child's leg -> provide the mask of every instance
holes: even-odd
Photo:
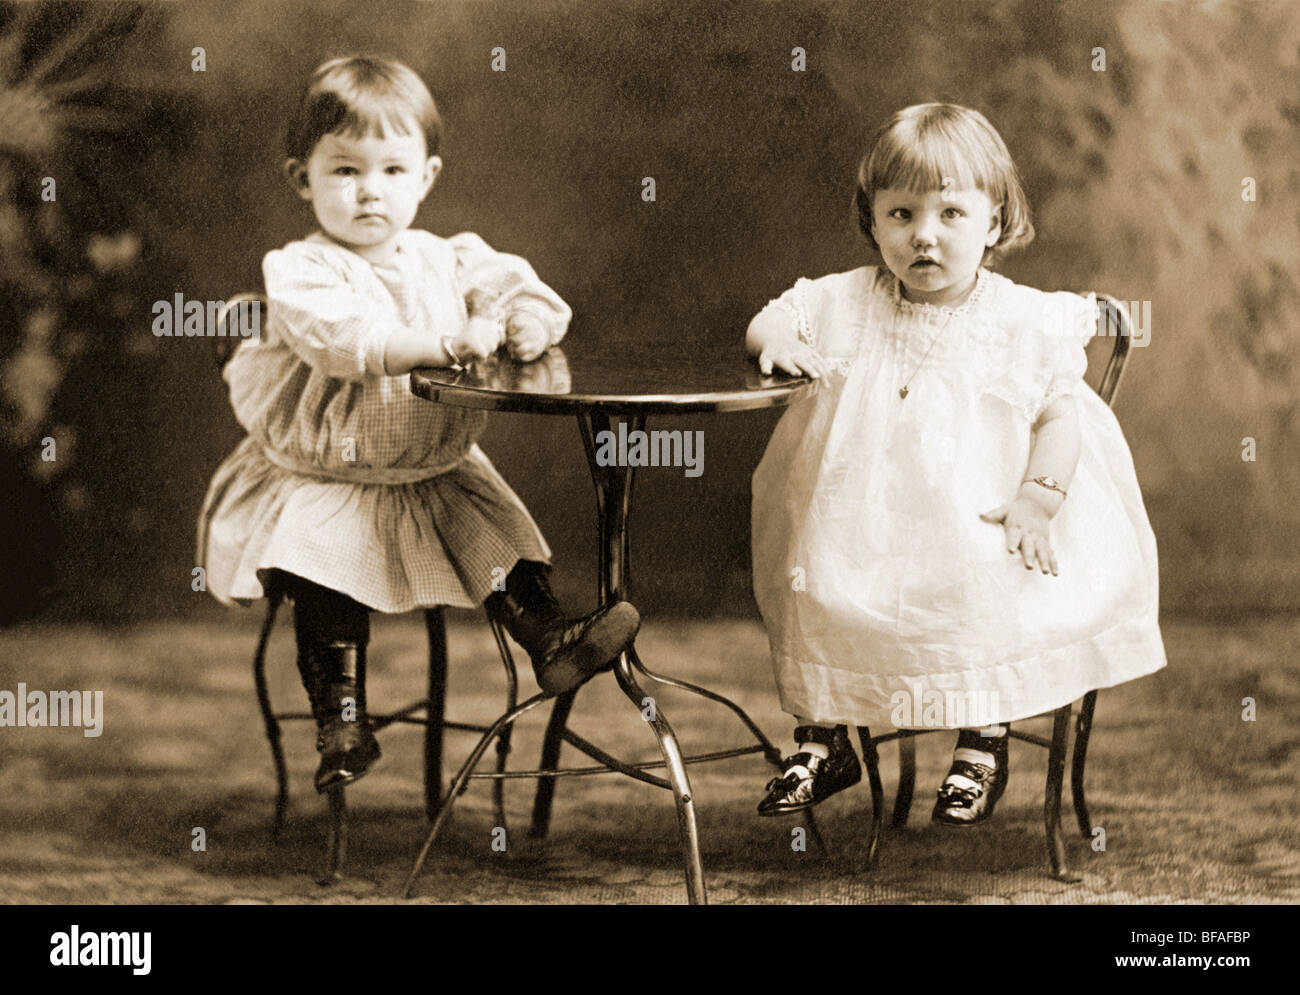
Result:
[[[631,642],[639,628],[640,618],[634,607],[625,601],[614,602],[580,618],[566,618],[549,586],[547,565],[536,561],[519,560],[506,578],[505,591],[495,591],[485,600],[485,608],[530,655],[539,686],[549,694],[559,694],[577,687],[595,673],[613,665],[619,653]]]
[[[767,782],[765,796],[758,806],[759,814],[767,816],[782,815],[806,809],[861,781],[861,766],[849,740],[847,726],[816,724],[796,715],[799,725],[795,728],[796,753],[782,761],[783,774]]]
[[[1005,790],[1009,774],[1008,762],[1009,726],[993,725],[982,729],[961,729],[949,772],[939,791],[932,817],[934,821],[953,826],[971,826],[987,820],[993,813],[995,805]]]
[[[349,597],[305,579],[281,571],[280,582],[293,601],[298,667],[318,725],[317,749],[323,755],[314,781],[320,793],[334,786],[351,783],[363,776],[380,756],[380,749],[371,729],[366,710],[366,653],[369,637],[369,609]]]

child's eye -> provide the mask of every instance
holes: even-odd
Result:
[[[349,166],[341,166],[334,169],[333,171],[335,175],[354,175],[356,171],[355,167]]]
[[[964,216],[964,212],[955,207],[949,207],[945,209],[945,216],[958,217]]]
[[[890,211],[888,215],[890,217],[896,217],[900,220],[907,220],[911,212],[904,208],[895,208]]]
[[[406,171],[404,167],[399,165],[390,165],[385,171],[391,175],[405,172]]]

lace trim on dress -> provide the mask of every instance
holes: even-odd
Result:
[[[938,306],[926,303],[909,301],[902,296],[900,279],[892,271],[888,271],[892,282],[890,293],[891,298],[896,307],[908,313],[933,314],[935,313],[948,316],[959,316],[967,314],[980,300],[990,282],[989,271],[982,267],[977,272],[976,284],[965,300],[958,307]]]
[[[809,279],[801,277],[796,282],[790,294],[770,300],[767,306],[778,306],[792,315],[792,329],[802,343],[816,348],[807,311],[804,291],[806,286],[812,284]]]

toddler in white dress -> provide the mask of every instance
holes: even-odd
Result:
[[[572,689],[614,659],[636,632],[640,617],[627,602],[613,603],[577,620],[564,617],[548,586],[550,550],[530,514],[476,444],[486,416],[480,412],[430,402],[412,395],[407,374],[417,366],[456,366],[507,347],[516,360],[534,361],[563,336],[572,312],[521,257],[495,252],[473,233],[445,239],[408,227],[439,173],[439,118],[431,95],[414,71],[391,60],[357,57],[330,60],[315,71],[288,137],[286,173],[301,198],[310,202],[320,230],[264,257],[268,317],[260,337],[243,342],[224,370],[234,411],[249,435],[215,472],[200,516],[198,552],[210,592],[225,604],[282,592],[293,601],[300,673],[318,724],[318,791],[352,782],[366,773],[381,754],[366,714],[365,657],[371,610],[396,613],[422,607],[483,605],[529,653],[542,690],[556,694]]]
[[[1152,673],[1166,664],[1159,628],[1156,547],[1126,442],[1112,411],[1084,381],[1086,343],[1095,328],[1095,298],[1025,288],[983,267],[996,254],[1030,242],[1034,230],[1014,166],[1001,137],[980,113],[954,104],[923,104],[903,109],[882,129],[860,168],[856,201],[861,229],[885,264],[798,282],[752,320],[746,345],[762,369],[818,378],[817,394],[784,414],[753,477],[752,536],[754,592],[767,627],[782,706],[796,718],[796,749],[758,807],[765,816],[803,810],[861,779],[846,726],[960,729],[956,753],[932,815],[940,823],[966,827],[988,819],[1007,782],[1007,723],[1060,707],[1091,691]]]

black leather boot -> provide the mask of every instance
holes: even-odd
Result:
[[[640,616],[632,605],[623,601],[614,602],[580,618],[570,619],[565,617],[549,586],[547,565],[531,561],[519,561],[506,579],[506,591],[492,593],[484,602],[488,612],[530,656],[539,686],[548,694],[557,695],[573,689],[601,670],[613,665],[619,654],[634,638],[640,626]]]
[[[315,776],[316,791],[323,793],[334,787],[350,784],[364,776],[382,754],[373,733],[366,710],[365,693],[365,645],[348,642],[335,642],[323,647],[316,647],[299,654],[299,668],[307,687],[318,729],[317,749],[321,754],[321,761]]]

